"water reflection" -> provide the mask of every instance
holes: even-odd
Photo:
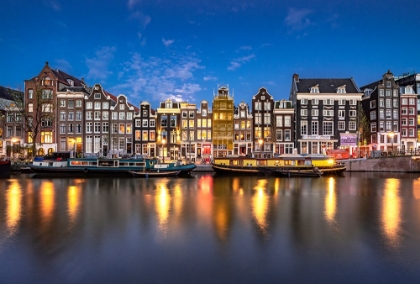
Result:
[[[160,181],[156,182],[155,204],[155,208],[157,217],[158,225],[158,229],[164,237],[167,235],[168,230],[168,226],[169,214],[171,207],[170,202],[171,204],[171,198],[168,187],[167,188],[168,179],[160,179]]]
[[[252,198],[252,210],[253,216],[262,235],[266,238],[268,237],[268,224],[267,217],[268,205],[269,199],[266,192],[267,186],[267,179],[260,179],[254,188],[254,192]]]
[[[229,279],[231,283],[245,283],[243,270],[274,274],[281,269],[294,276],[303,271],[317,275],[318,270],[339,271],[344,267],[350,271],[375,271],[379,274],[392,271],[389,260],[407,258],[413,263],[420,264],[420,257],[411,252],[418,250],[420,199],[420,182],[412,178],[394,178],[352,174],[341,177],[302,178],[220,177],[206,175],[185,179],[132,179],[128,178],[79,180],[69,179],[34,180],[21,178],[0,182],[0,227],[5,230],[0,232],[0,276],[12,268],[16,271],[27,271],[29,279],[35,279],[35,271],[45,271],[46,283],[63,283],[72,270],[83,271],[81,282],[95,282],[84,275],[106,275],[109,270],[119,266],[124,274],[149,275],[157,264],[174,275],[185,267],[192,267],[197,274],[214,277],[221,271],[224,275],[241,271],[240,277]],[[172,280],[153,274],[155,282],[166,283]],[[324,273],[324,278],[314,282],[339,282]],[[247,282],[256,283],[260,275],[251,275]],[[200,283],[199,279],[181,279],[186,283]],[[288,283],[306,283],[289,278]],[[275,283],[278,277],[274,277],[265,282]],[[145,283],[154,282],[150,279],[140,279]],[[72,263],[70,268],[63,263]]]
[[[400,234],[401,212],[401,202],[399,192],[400,180],[390,178],[385,181],[385,186],[383,199],[382,210],[382,217],[383,231],[387,239],[390,246],[395,248],[395,247],[399,246]]]
[[[326,191],[327,189],[327,193],[325,196],[325,217],[328,222],[332,225],[335,224],[335,219],[337,208],[336,184],[334,177],[328,177],[327,180],[326,184],[327,186]]]
[[[22,206],[21,208],[22,196],[20,185],[17,180],[11,180],[10,184],[6,191],[6,200],[7,204],[6,211],[6,226],[8,230],[9,236],[11,236],[15,233],[18,227],[21,216]]]

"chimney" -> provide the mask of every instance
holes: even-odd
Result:
[[[293,77],[294,81],[299,82],[299,75],[295,73],[294,72]]]

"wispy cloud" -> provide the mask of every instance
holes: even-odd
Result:
[[[60,11],[61,9],[61,7],[58,1],[52,0],[45,0],[44,3],[47,7],[51,8],[56,11]]]
[[[73,68],[69,62],[67,60],[63,59],[56,59],[54,65],[59,69],[68,72],[70,72]]]
[[[87,75],[87,79],[92,79],[104,81],[113,72],[108,70],[108,66],[113,59],[116,48],[112,46],[106,46],[102,47],[95,52],[95,56],[91,58],[86,58],[86,64],[89,70]]]
[[[235,70],[252,59],[256,57],[255,56],[254,54],[250,54],[250,55],[238,58],[235,59],[231,61],[229,66],[228,66],[227,70],[231,71]]]
[[[310,20],[307,16],[313,13],[313,11],[308,9],[301,9],[289,8],[288,14],[285,19],[284,21],[286,25],[290,27],[292,31],[302,30],[303,29],[311,25],[312,24]]]
[[[173,45],[174,40],[173,39],[171,40],[165,40],[163,37],[162,39],[162,43],[167,47],[171,45],[172,43]]]
[[[200,65],[200,61],[197,57],[187,55],[170,58],[171,59],[154,57],[144,58],[138,53],[134,53],[130,61],[124,63],[124,74],[120,74],[123,83],[113,88],[118,92],[125,91],[133,98],[139,98],[143,100],[163,101],[169,98],[178,101],[195,101],[194,94],[202,90],[199,84],[194,82],[194,72],[205,67]]]
[[[131,13],[129,17],[134,20],[138,21],[142,29],[143,29],[151,22],[151,18],[150,16],[145,14],[140,11],[136,11],[132,13]]]
[[[203,80],[206,81],[216,81],[217,79],[217,77],[211,76],[207,76],[203,77]]]
[[[128,0],[127,4],[128,8],[132,9],[135,5],[141,2],[140,0]]]

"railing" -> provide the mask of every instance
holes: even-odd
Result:
[[[411,156],[415,156],[420,155],[420,149],[412,149],[405,151],[401,150],[393,151],[383,151],[371,152],[368,158],[374,158],[393,157]]]

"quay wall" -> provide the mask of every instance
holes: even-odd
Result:
[[[347,168],[346,171],[349,172],[414,172],[420,172],[420,156],[403,156],[401,157],[386,157],[366,159],[347,160],[343,162],[345,163]]]

